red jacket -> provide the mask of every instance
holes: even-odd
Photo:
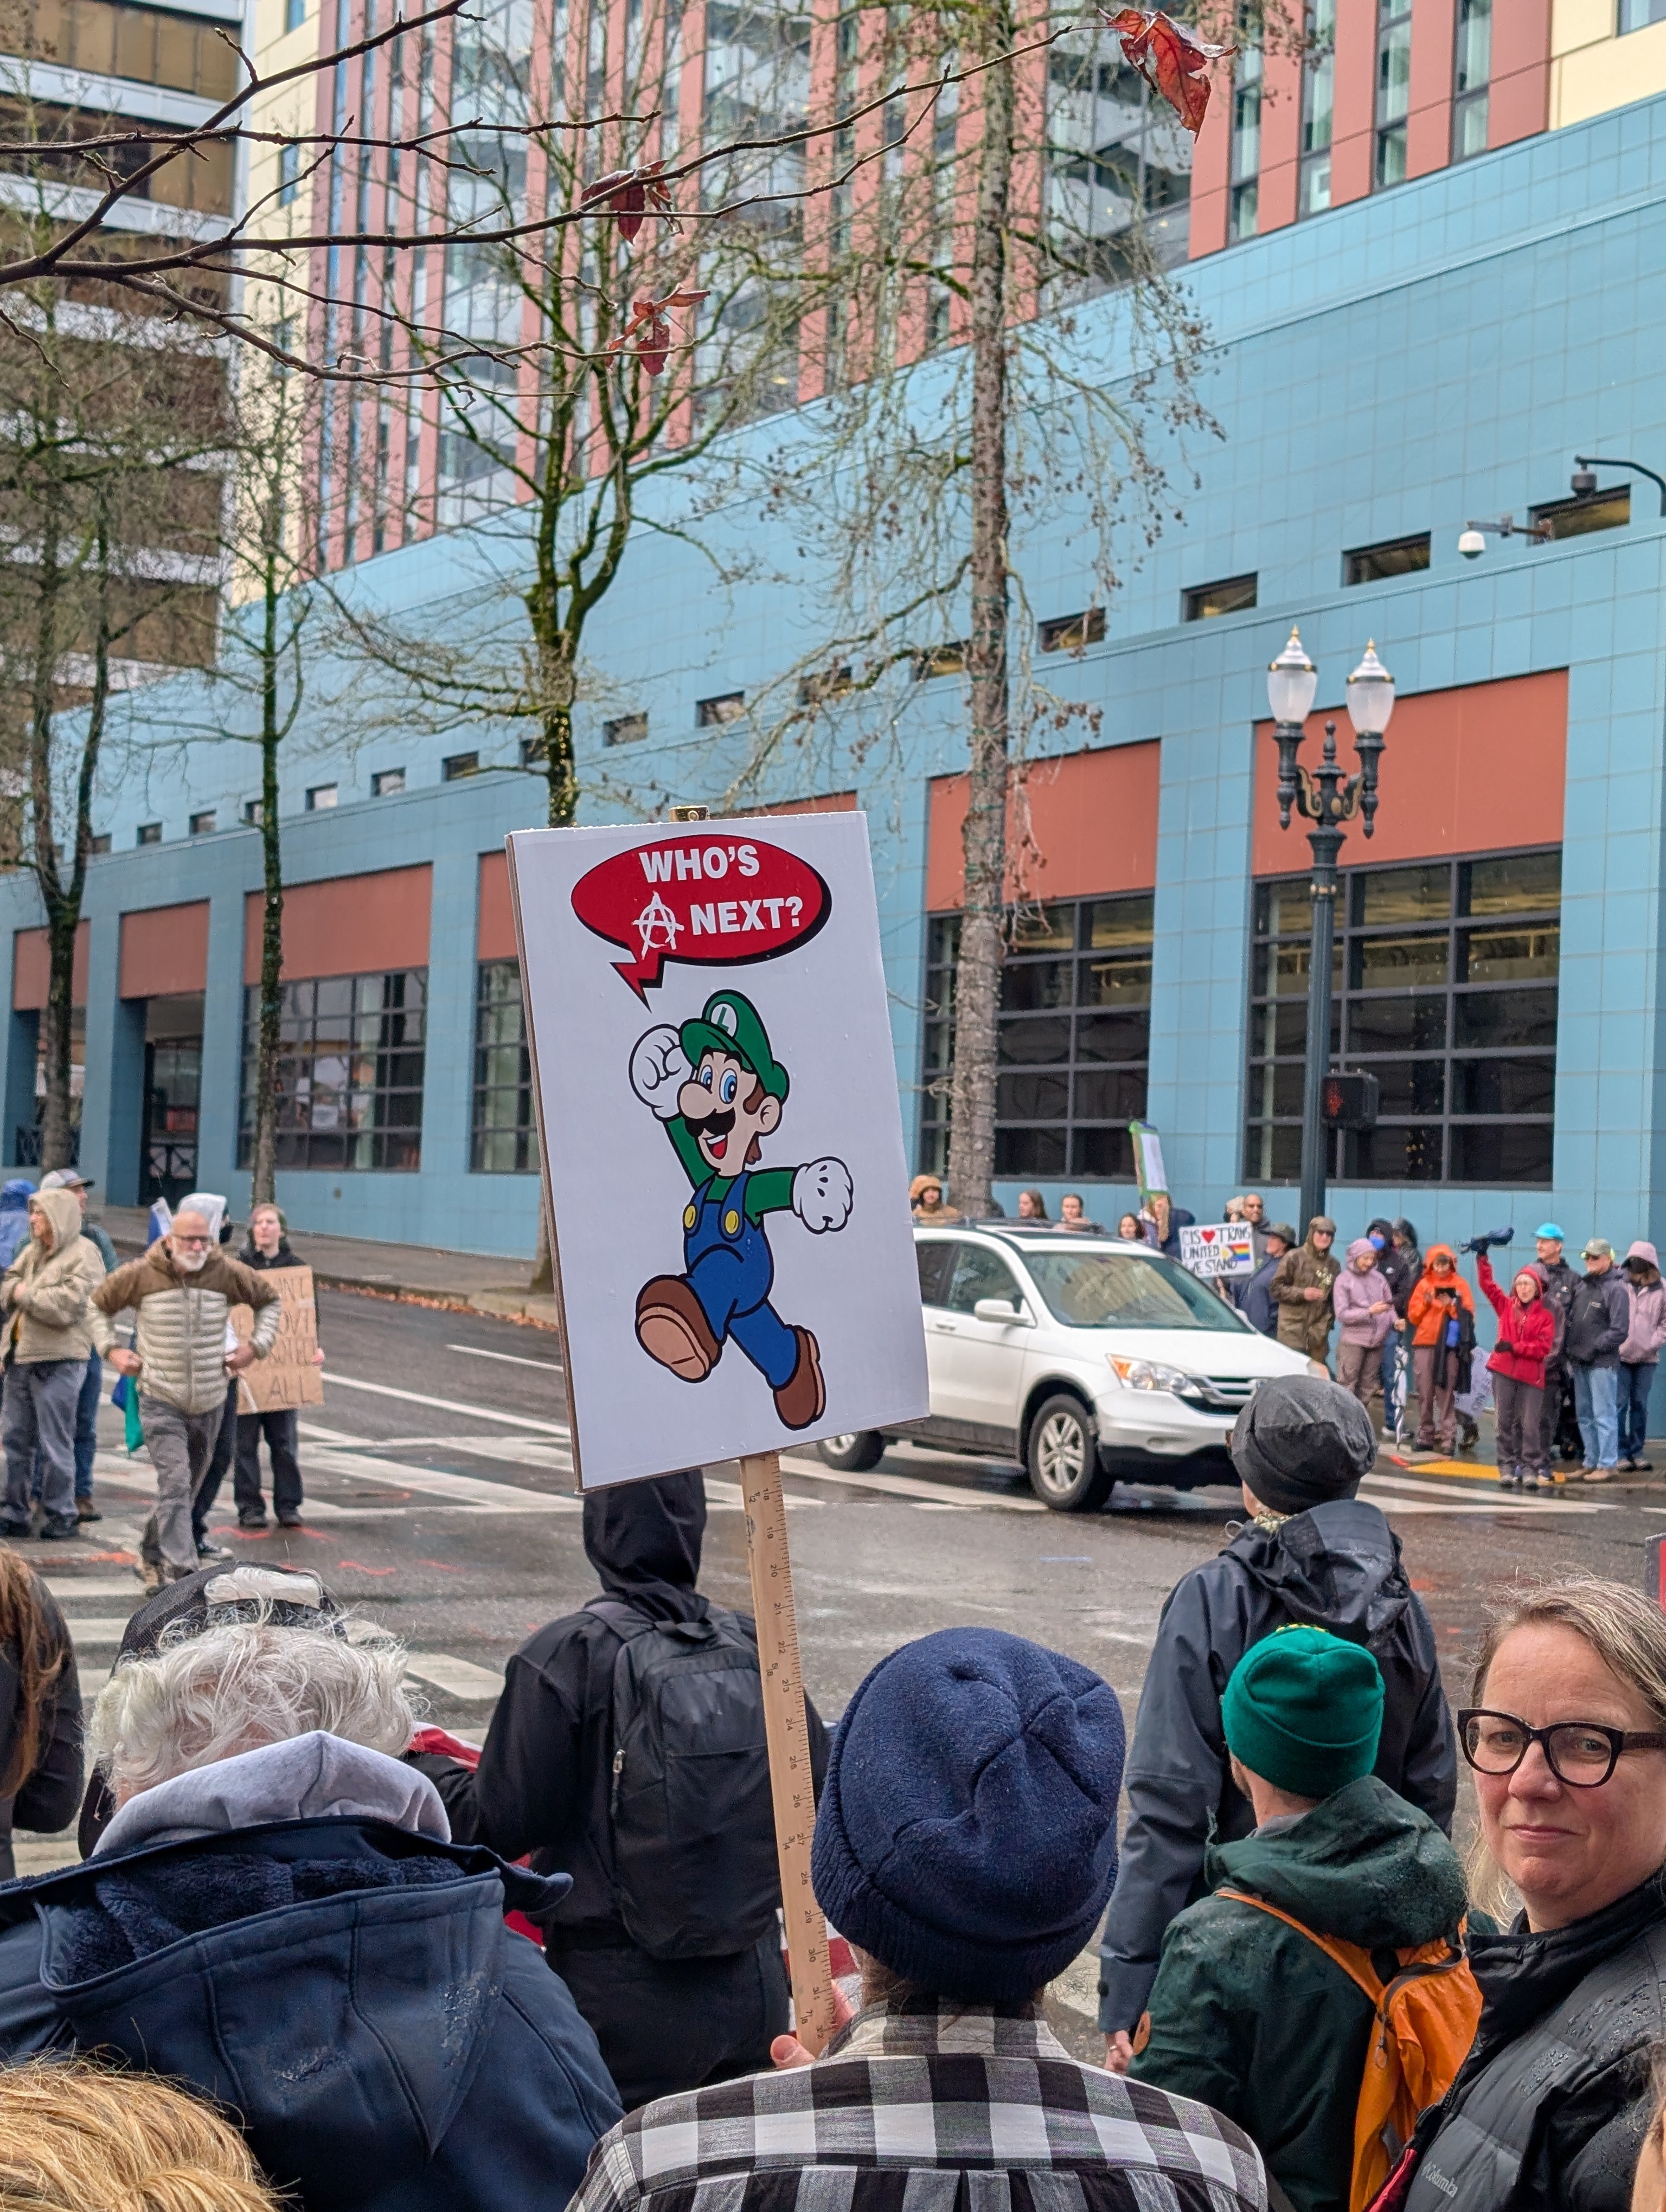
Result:
[[[1525,1307],[1499,1288],[1486,1253],[1477,1255],[1477,1276],[1481,1289],[1499,1319],[1499,1341],[1487,1363],[1488,1369],[1520,1382],[1543,1388],[1546,1360],[1553,1348],[1555,1334],[1555,1317],[1541,1296]]]

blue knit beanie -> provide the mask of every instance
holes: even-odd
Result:
[[[1062,1970],[1090,1939],[1116,1876],[1116,1817],[1126,1739],[1116,1693],[1087,1667],[999,1630],[957,1627],[907,1644],[879,1663],[856,1690],[835,1734],[817,1819],[812,1859],[814,1893],[834,1928],[895,1973],[930,1992],[970,2001],[1022,2001]]]

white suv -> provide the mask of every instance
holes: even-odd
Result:
[[[1261,1378],[1310,1371],[1307,1358],[1262,1334],[1209,1286],[1142,1244],[1016,1224],[915,1231],[930,1383],[930,1419],[895,1431],[863,1431],[825,1439],[818,1448],[828,1465],[851,1472],[876,1465],[891,1434],[952,1449],[1013,1457],[1026,1466],[1036,1496],[1057,1511],[1097,1509],[1118,1479],[1187,1488],[1232,1479],[1227,1447],[1237,1413]]]

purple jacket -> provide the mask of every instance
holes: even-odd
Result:
[[[1333,1305],[1340,1327],[1340,1341],[1370,1347],[1380,1346],[1388,1336],[1392,1324],[1393,1292],[1385,1275],[1376,1267],[1362,1276],[1351,1264],[1357,1254],[1373,1249],[1363,1238],[1349,1248],[1348,1263],[1336,1279],[1333,1293]],[[1385,1310],[1373,1316],[1367,1309],[1382,1301]]]

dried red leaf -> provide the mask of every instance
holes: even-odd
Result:
[[[662,160],[635,169],[609,173],[587,189],[581,199],[581,209],[598,204],[616,218],[621,237],[629,243],[641,229],[648,210],[669,215],[672,205],[670,191],[660,175],[666,165]]]
[[[668,310],[696,307],[709,295],[706,290],[675,291],[660,298],[639,297],[632,301],[632,311],[623,331],[610,342],[607,350],[611,356],[629,351],[636,356],[648,376],[656,377],[664,372],[672,344]]]
[[[1205,43],[1161,10],[1125,8],[1106,18],[1109,28],[1121,39],[1125,58],[1172,109],[1188,131],[1195,136],[1207,113],[1211,88],[1207,64],[1233,53],[1236,48]]]

